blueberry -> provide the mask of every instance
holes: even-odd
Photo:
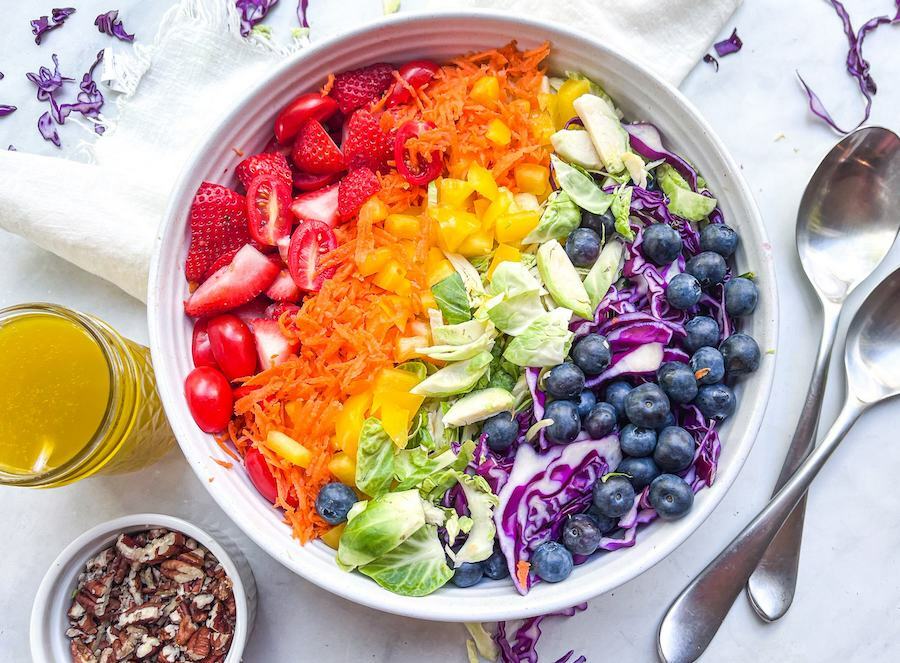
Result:
[[[658,385],[651,383],[645,383],[630,391],[625,398],[625,412],[629,421],[637,426],[647,428],[656,428],[665,422],[667,417],[670,413],[670,405],[668,397]]]
[[[503,412],[492,416],[483,422],[481,433],[487,435],[487,444],[490,449],[497,452],[503,452],[509,449],[518,437],[519,431],[519,427],[518,423],[509,412]]]
[[[456,586],[463,588],[470,587],[480,582],[484,574],[484,570],[481,563],[464,562],[455,570],[451,580]]]
[[[585,375],[597,375],[603,372],[609,364],[611,359],[611,353],[609,344],[606,338],[600,334],[590,333],[578,340],[572,349],[571,356],[575,364],[582,370]]]
[[[739,240],[737,233],[727,225],[710,223],[700,232],[700,247],[702,251],[713,251],[726,258],[730,257],[735,251]]]
[[[659,189],[657,178],[649,174],[645,190],[650,191],[655,191]]]
[[[696,316],[687,322],[685,326],[686,336],[683,342],[685,348],[689,353],[693,353],[701,347],[706,346],[715,347],[718,343],[720,332],[718,323],[712,317],[702,316]]]
[[[701,287],[699,281],[692,274],[680,273],[673,277],[669,282],[666,289],[666,297],[669,304],[676,309],[684,310],[695,306],[700,300],[702,293]]]
[[[743,375],[756,371],[759,367],[761,356],[758,344],[751,336],[741,333],[734,333],[721,343],[719,349],[724,358],[726,371],[729,376]]]
[[[641,428],[637,427],[633,424],[628,424],[622,430],[620,434],[620,444],[622,452],[633,457],[643,457],[651,455],[653,453],[657,443],[657,434],[655,430],[646,428]]]
[[[531,558],[532,569],[537,576],[547,582],[560,582],[569,576],[573,568],[573,561],[571,553],[562,545],[554,540],[539,545],[534,551]]]
[[[551,403],[545,408],[544,419],[553,419],[553,423],[544,429],[546,438],[552,443],[568,443],[574,440],[580,431],[581,424],[576,405],[572,401],[564,400],[558,400]]]
[[[758,288],[754,282],[746,278],[741,277],[737,277],[730,280],[725,286],[725,307],[727,312],[731,315],[737,317],[745,316],[751,314],[756,308],[758,301]]]
[[[652,482],[649,493],[649,500],[651,504],[663,520],[676,520],[684,516],[692,507],[694,495],[690,485],[682,478],[672,474],[662,474]]]
[[[727,267],[724,258],[717,253],[710,251],[704,251],[694,256],[688,260],[685,267],[685,271],[695,277],[700,283],[702,288],[708,288],[723,281],[725,276]]]
[[[705,385],[700,388],[698,395],[694,402],[701,412],[707,419],[711,418],[716,419],[724,419],[734,413],[736,406],[736,398],[732,390],[728,386],[721,384]]]
[[[579,416],[583,422],[590,412],[596,404],[596,396],[589,390],[583,390],[580,394],[576,402],[576,406]]]
[[[599,545],[602,534],[595,519],[588,514],[573,514],[568,518],[563,529],[562,537],[565,547],[573,554],[588,556],[594,553]]]
[[[664,363],[657,371],[657,380],[661,388],[671,401],[678,403],[688,403],[696,397],[698,389],[697,382],[692,369],[686,363],[673,361]]]
[[[590,412],[583,420],[583,425],[591,439],[597,440],[602,438],[612,432],[616,425],[618,417],[615,408],[607,402],[601,402],[592,407]]]
[[[587,210],[582,210],[580,227],[592,230],[600,237],[604,244],[615,234],[615,219],[610,209],[600,215],[590,212]]]
[[[616,381],[609,384],[606,389],[605,401],[613,406],[617,414],[617,419],[622,420],[625,416],[625,399],[627,395],[633,388],[629,383],[622,381]]]
[[[693,460],[695,449],[695,442],[690,433],[683,428],[675,426],[665,428],[659,433],[658,440],[653,456],[655,462],[660,469],[665,472],[679,472],[689,467]]]
[[[315,506],[317,512],[328,524],[337,525],[345,521],[350,508],[358,501],[357,495],[350,487],[338,482],[332,482],[324,485],[320,490],[316,499]]]
[[[667,416],[660,425],[656,426],[655,428],[657,432],[668,426],[673,426],[677,424],[674,414],[670,411]]]
[[[595,263],[599,255],[601,246],[601,236],[596,232],[588,228],[577,228],[569,234],[566,240],[565,247],[566,252],[573,265],[577,267],[590,267]]]
[[[571,362],[566,362],[553,367],[546,375],[542,384],[547,394],[556,399],[575,399],[584,388],[585,376],[581,369]]]
[[[592,494],[593,505],[600,514],[614,518],[622,517],[632,508],[635,496],[635,490],[631,483],[625,477],[617,476],[612,476],[605,479],[598,479],[593,487]]]
[[[646,227],[643,232],[642,238],[642,245],[643,251],[647,258],[658,266],[663,266],[672,263],[681,253],[683,246],[682,238],[676,230],[664,223],[658,223]]]
[[[694,353],[690,360],[690,366],[693,371],[699,385],[706,385],[718,383],[724,378],[725,372],[725,364],[723,355],[716,348],[706,346],[699,349]]]
[[[509,571],[506,559],[500,550],[495,549],[489,558],[481,562],[484,575],[495,580],[503,579],[509,575]]]
[[[644,457],[640,458],[630,457],[622,460],[615,471],[627,474],[630,478],[630,482],[635,491],[640,491],[652,482],[661,472],[652,457]]]
[[[617,528],[619,518],[613,518],[599,513],[592,503],[588,510],[587,515],[594,519],[595,523],[601,534],[607,534]]]

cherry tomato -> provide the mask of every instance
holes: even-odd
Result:
[[[292,236],[288,252],[288,268],[297,286],[304,290],[311,291],[318,291],[326,279],[331,278],[336,270],[335,266],[319,271],[318,264],[321,257],[337,247],[337,243],[334,233],[328,225],[319,221],[309,220],[301,223],[297,228]]]
[[[208,323],[208,335],[212,353],[220,369],[229,380],[254,374],[256,367],[256,352],[254,338],[248,326],[237,316],[230,314],[223,314],[210,319]]]
[[[440,69],[439,65],[429,60],[413,60],[400,67],[399,72],[400,77],[410,86],[417,90],[431,81]],[[389,108],[410,101],[411,95],[407,87],[398,81],[393,86],[386,103]]]
[[[222,372],[212,367],[203,366],[196,368],[189,373],[185,381],[185,394],[188,406],[192,416],[200,429],[208,433],[217,433],[225,430],[231,418],[233,409],[233,400],[232,391],[228,380]]]
[[[336,181],[339,177],[340,173],[324,175],[315,175],[306,173],[296,172],[293,177],[293,185],[295,188],[305,192],[315,191],[325,187]]]
[[[283,144],[293,139],[298,133],[303,124],[312,119],[322,122],[333,115],[338,109],[338,103],[333,98],[316,93],[307,93],[299,96],[287,105],[276,118],[274,128],[276,139]]]
[[[198,319],[193,328],[191,349],[193,362],[196,367],[206,366],[216,368],[217,364],[211,349],[208,332],[208,321],[205,319]]]
[[[434,151],[430,162],[423,162],[418,164],[418,170],[413,171],[407,157],[406,142],[411,138],[416,137],[424,131],[436,128],[433,123],[417,120],[409,120],[399,127],[396,134],[394,148],[394,154],[396,166],[401,175],[412,185],[425,185],[438,177],[443,169],[442,157],[440,151]]]
[[[256,489],[265,499],[274,504],[277,498],[277,489],[275,480],[262,454],[255,448],[250,448],[244,456],[244,462],[248,477]]]
[[[248,217],[248,226],[251,237],[262,245],[276,246],[279,239],[289,235],[292,225],[292,218],[290,213],[291,197],[291,187],[273,174],[256,176],[249,185],[246,198]]]

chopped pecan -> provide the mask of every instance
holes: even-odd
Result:
[[[70,644],[70,651],[72,659],[72,663],[97,663],[97,659],[89,647],[77,640],[72,640]]]
[[[160,604],[154,603],[145,603],[141,605],[136,605],[128,610],[119,614],[117,623],[120,628],[132,625],[151,623],[157,621],[162,615],[162,608]]]
[[[135,651],[135,656],[139,659],[145,659],[155,654],[159,649],[161,645],[159,638],[152,636],[148,634],[143,636]]]
[[[131,562],[153,564],[177,555],[184,548],[185,538],[180,532],[168,532],[153,537],[144,545],[138,545],[138,540],[125,534],[120,535],[116,543],[116,548],[121,555]]]
[[[81,605],[87,613],[91,614],[98,617],[102,617],[106,612],[110,598],[111,589],[114,577],[112,573],[108,573],[100,578],[87,581],[78,592],[75,597],[75,601]]]
[[[187,658],[192,661],[199,661],[207,657],[212,652],[211,630],[204,626],[199,628],[190,639],[185,648],[184,652]]]
[[[168,644],[164,646],[157,655],[157,659],[158,663],[175,663],[178,659],[181,653],[181,648],[175,645]]]
[[[161,563],[160,569],[162,574],[180,584],[202,579],[203,577],[203,569],[197,564],[193,564],[187,561],[183,560],[179,558],[173,559],[169,559]]]

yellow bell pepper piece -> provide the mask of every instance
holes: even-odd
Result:
[[[446,251],[455,252],[459,245],[468,235],[480,229],[481,223],[478,218],[472,213],[460,210],[442,210],[438,216],[438,235],[439,243]]]
[[[375,284],[384,289],[399,295],[407,295],[411,290],[411,283],[405,277],[406,271],[397,261],[392,259],[387,262],[376,274],[373,280]]]
[[[331,528],[320,537],[323,543],[336,551],[338,548],[340,539],[347,523],[342,523]]]
[[[541,144],[545,145],[549,145],[551,141],[551,137],[556,131],[556,127],[554,122],[555,104],[552,110],[546,110],[534,115],[531,121],[532,129]]]
[[[473,207],[475,215],[481,219],[485,214],[489,208],[491,204],[490,200],[486,198],[480,198],[480,197],[473,201]]]
[[[395,405],[386,405],[382,409],[381,418],[382,424],[386,432],[398,448],[405,448],[408,441],[409,420],[410,416],[408,411]]]
[[[519,191],[533,194],[537,196],[541,195],[545,192],[549,185],[549,169],[539,164],[519,164],[514,169],[514,175]]]
[[[446,259],[442,259],[441,262],[428,268],[427,271],[426,276],[429,287],[439,282],[445,278],[455,273],[455,270],[450,262]]]
[[[390,211],[386,204],[377,197],[372,197],[360,208],[359,215],[360,221],[367,222],[377,223],[385,220],[389,214]]]
[[[494,237],[493,232],[481,230],[469,235],[459,246],[457,252],[466,257],[474,257],[488,254],[493,247],[494,241]]]
[[[396,342],[395,355],[394,359],[399,362],[407,361],[420,356],[419,352],[421,348],[429,346],[429,341],[427,337],[419,336],[413,336],[411,337],[399,337]]]
[[[265,444],[268,448],[282,458],[295,465],[305,468],[310,465],[312,458],[311,451],[295,440],[282,432],[276,431],[270,431],[266,437]]]
[[[342,409],[336,419],[335,427],[336,431],[335,438],[335,443],[337,447],[351,456],[355,458],[360,433],[368,410],[372,403],[372,393],[367,391],[350,397],[343,403]]]
[[[496,236],[498,241],[505,243],[517,243],[530,233],[538,224],[540,217],[539,211],[527,210],[504,215],[499,218],[496,223]]]
[[[365,254],[357,264],[358,271],[364,277],[369,276],[375,273],[385,266],[392,256],[390,250],[385,247],[380,247]]]
[[[578,79],[570,78],[563,83],[559,89],[557,95],[556,123],[558,128],[562,129],[567,121],[571,118],[577,115],[573,105],[574,100],[590,91],[590,82],[585,79]]]
[[[499,217],[513,210],[514,204],[514,195],[507,189],[498,190],[498,195],[484,214],[481,220],[482,229],[487,230],[493,229]]]
[[[356,468],[355,454],[352,456],[344,452],[337,452],[328,463],[328,469],[338,481],[352,487],[356,486],[355,480]]]
[[[481,196],[492,201],[496,199],[498,194],[498,187],[491,171],[478,164],[474,163],[470,165],[467,175],[467,180]]]
[[[387,392],[408,392],[420,382],[419,376],[410,371],[394,368],[382,368],[375,378],[373,389],[374,395],[372,405],[372,411],[375,412],[377,408],[377,402],[380,401],[379,394]]]
[[[470,97],[473,101],[486,106],[490,106],[499,99],[499,80],[494,76],[484,76],[476,81],[470,93]]]
[[[474,191],[474,186],[467,181],[459,179],[445,178],[440,181],[438,188],[438,199],[440,204],[455,207],[464,207],[464,203]]]
[[[419,294],[419,299],[421,303],[423,309],[427,310],[433,308],[438,308],[436,301],[433,294],[430,290],[421,291]],[[433,285],[429,280],[429,286]]]
[[[421,233],[421,227],[420,220],[416,216],[405,214],[391,214],[386,218],[384,226],[386,231],[397,237],[403,239],[417,239]]]
[[[506,146],[510,144],[511,140],[511,130],[505,123],[500,120],[495,118],[490,121],[487,126],[486,138],[496,145],[501,146]]]
[[[521,259],[521,252],[516,248],[506,244],[499,244],[495,252],[487,272],[487,275],[490,280],[495,270],[501,263],[506,261],[519,262]]]

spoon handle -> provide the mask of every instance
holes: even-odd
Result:
[[[791,606],[796,587],[805,514],[806,500],[804,495],[791,513],[764,554],[759,565],[748,581],[747,590],[752,607],[763,620],[771,622],[783,616]],[[773,493],[777,494],[814,446],[827,379],[830,360],[835,342],[841,309],[841,305],[823,299],[823,327],[815,365],[804,404]]]
[[[787,516],[802,497],[817,474],[859,416],[869,406],[853,396],[849,396],[835,422],[822,441],[800,466],[792,477],[753,520],[681,593],[671,605],[660,623],[657,639],[659,657],[666,663],[691,663],[701,656],[715,635],[738,595]]]

